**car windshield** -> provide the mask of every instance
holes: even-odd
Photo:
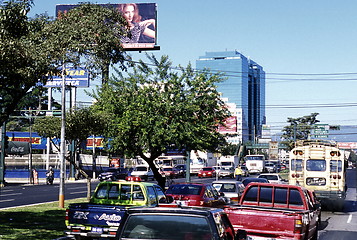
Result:
[[[201,191],[202,187],[203,186],[195,185],[171,185],[166,192],[166,194],[181,195],[199,195]]]
[[[264,178],[268,180],[278,180],[278,176],[276,175],[262,175],[258,177],[260,178]]]
[[[212,239],[212,233],[208,221],[205,217],[199,216],[190,216],[175,214],[166,215],[160,214],[144,214],[140,215],[133,215],[128,218],[124,227],[121,237],[121,239],[168,239],[172,240],[189,239],[201,240],[208,239]]]
[[[244,186],[247,186],[249,183],[254,182],[260,182],[267,183],[268,181],[267,179],[263,178],[257,178],[253,179],[244,179],[243,182]]]
[[[173,169],[171,168],[163,168],[163,171],[173,171]]]
[[[147,171],[147,168],[145,167],[138,167],[134,170],[139,171]]]
[[[201,170],[206,171],[212,171],[214,169],[210,168],[204,168]]]

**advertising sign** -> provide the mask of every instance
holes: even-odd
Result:
[[[233,133],[237,132],[237,117],[235,116],[231,116],[225,120],[225,124],[224,126],[222,125],[219,126],[218,131],[222,133]]]
[[[128,51],[129,50],[154,49],[158,49],[158,46],[156,46],[157,32],[156,26],[157,18],[157,9],[155,3],[128,3],[126,4],[97,4],[106,7],[111,7],[117,9],[126,19],[130,27],[131,37],[118,36],[124,49]],[[74,8],[79,6],[78,4],[70,5],[64,5],[56,5],[56,15],[64,14],[70,10]]]
[[[89,87],[89,74],[87,70],[83,68],[66,68],[66,70],[65,85],[69,86],[78,87]],[[61,87],[62,85],[62,76],[52,76],[52,78],[48,80],[44,86],[45,87]]]

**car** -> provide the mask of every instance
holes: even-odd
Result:
[[[198,178],[211,177],[215,177],[216,175],[215,169],[212,167],[203,167],[198,173]]]
[[[218,178],[223,178],[225,177],[234,178],[234,168],[221,168],[217,174]]]
[[[173,167],[164,167],[160,169],[160,171],[163,177],[164,176],[170,178],[176,178],[178,177],[180,173],[178,172],[180,171]]]
[[[152,170],[147,166],[136,166],[131,173],[131,176],[134,177],[140,177],[143,181],[154,180],[154,175]]]
[[[244,165],[242,165],[241,168],[242,172],[242,176],[244,177],[248,177],[249,176],[249,172],[246,166]]]
[[[238,239],[233,227],[227,215],[223,209],[215,208],[191,207],[182,207],[178,208],[166,207],[157,207],[155,208],[132,208],[125,212],[125,214],[119,227],[116,234],[116,240],[123,239],[150,239],[195,240],[203,240],[208,239],[212,240],[231,239]]]
[[[186,174],[186,164],[178,164],[174,166],[179,172],[179,176],[184,177]]]
[[[195,206],[214,207],[218,207],[226,205],[226,201],[223,194],[218,192],[211,184],[207,183],[188,183],[178,183],[170,185],[166,191],[165,194],[172,197],[175,204],[179,205],[188,206]]]
[[[109,168],[104,172],[103,172],[98,175],[98,179],[101,181],[114,181],[120,179],[124,179],[131,174],[131,170],[133,169],[118,167],[120,168]]]
[[[276,172],[276,167],[274,163],[266,163],[265,166],[266,173],[267,172],[269,173]]]
[[[265,178],[250,177],[246,177],[248,178],[245,178],[242,182],[245,187],[250,183],[252,182],[256,182],[269,183],[269,181]]]
[[[245,187],[242,182],[234,180],[230,180],[226,179],[228,180],[220,180],[214,181],[212,182],[212,186],[219,192],[224,193],[224,197],[228,200],[226,202],[229,204],[238,204],[240,198],[245,188]]]
[[[267,179],[269,183],[274,183],[283,184],[287,182],[284,178],[283,180],[280,175],[275,173],[263,173],[265,174],[261,174],[257,177],[259,178],[263,178]]]

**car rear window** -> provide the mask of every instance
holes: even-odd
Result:
[[[220,192],[235,192],[236,190],[236,185],[233,183],[216,183],[212,184],[215,189]]]
[[[166,194],[181,195],[199,195],[202,189],[202,186],[196,185],[171,185],[166,192]]]
[[[166,215],[152,214],[144,214],[142,215],[135,215],[129,216],[124,227],[121,238],[130,239],[168,239],[172,240],[187,239],[193,239],[197,240],[212,239],[212,231],[208,222],[208,221],[205,217],[197,216],[187,216],[175,214]]]

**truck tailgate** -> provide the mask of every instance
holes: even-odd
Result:
[[[225,210],[228,214],[230,220],[235,230],[245,230],[248,236],[251,235],[261,236],[273,238],[285,237],[286,238],[292,238],[296,237],[295,228],[295,220],[301,219],[301,212],[288,211],[273,209],[261,208],[241,207],[236,208],[226,208]]]
[[[118,227],[123,216],[126,210],[125,206],[101,205],[90,204],[86,203],[80,204],[71,204],[67,212],[68,216],[68,221],[69,225],[75,224],[76,225],[106,226],[111,227]]]

